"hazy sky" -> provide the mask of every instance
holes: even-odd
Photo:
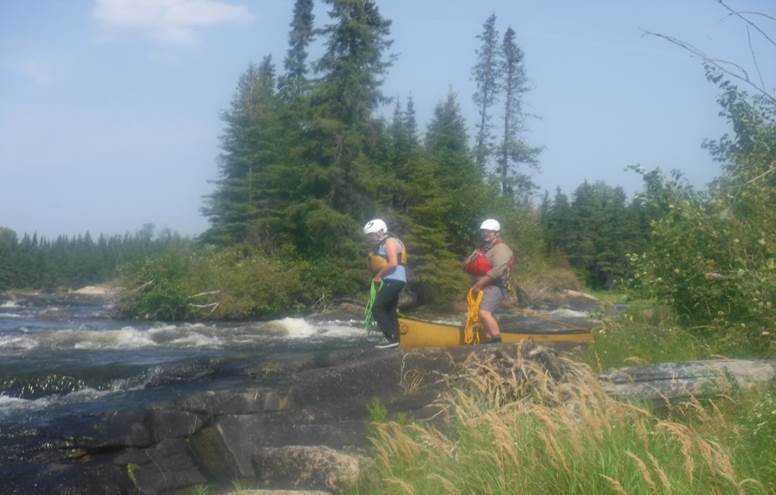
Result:
[[[199,213],[203,195],[212,190],[222,124],[218,116],[230,103],[238,77],[249,65],[269,53],[282,66],[293,2],[276,0],[25,0],[0,0],[0,226],[52,236],[62,233],[124,233],[149,222],[188,234],[198,234],[208,225]],[[457,93],[471,130],[475,115],[470,74],[483,21],[494,12],[501,34],[510,25],[516,30],[532,90],[524,97],[527,110],[538,117],[529,121],[528,143],[547,147],[540,157],[542,172],[534,178],[543,190],[560,186],[569,193],[585,179],[622,185],[629,194],[641,188],[639,177],[623,170],[628,163],[683,171],[692,183],[702,186],[717,174],[718,167],[700,146],[704,138],[716,138],[728,130],[715,101],[717,90],[705,80],[700,62],[664,40],[642,36],[644,29],[677,36],[714,55],[752,66],[744,27],[713,0],[552,0],[381,0],[381,13],[392,21],[393,52],[399,56],[383,87],[387,96],[414,97],[420,125],[425,127],[436,103],[452,88]],[[766,84],[776,82],[773,50],[754,40]],[[773,0],[728,0],[733,8],[776,14]],[[327,23],[325,6],[316,0],[316,25]]]

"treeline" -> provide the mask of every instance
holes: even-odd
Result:
[[[667,194],[663,173],[658,169],[648,172],[632,166],[633,171],[641,174],[644,182],[643,191],[628,199],[621,187],[608,185],[602,182],[590,183],[586,181],[575,189],[570,198],[558,187],[553,198],[546,191],[540,207],[544,239],[548,254],[559,254],[567,259],[589,287],[598,289],[627,288],[634,271],[628,255],[642,253],[650,239],[651,223],[668,212]]]
[[[25,234],[20,240],[13,229],[0,227],[0,290],[15,288],[31,288],[51,290],[58,288],[70,288],[105,281],[115,276],[117,267],[159,254],[173,247],[184,245],[189,241],[166,229],[156,233],[153,225],[148,224],[134,234],[107,236],[100,235],[95,241],[89,233],[73,236],[59,236],[54,239]]]

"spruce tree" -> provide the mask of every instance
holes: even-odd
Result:
[[[540,148],[530,146],[522,139],[521,134],[524,130],[525,114],[522,107],[522,97],[528,89],[526,76],[523,62],[524,54],[515,42],[515,32],[510,26],[505,33],[501,48],[500,76],[504,102],[502,139],[498,152],[498,176],[500,181],[502,194],[520,203],[527,204],[531,193],[536,187],[527,172],[523,171],[521,165],[538,170],[538,156]]]
[[[291,151],[294,161],[289,180],[293,194],[283,214],[285,233],[298,250],[314,255],[350,256],[355,254],[358,226],[374,209],[374,183],[381,172],[370,156],[374,140],[379,140],[381,124],[373,119],[372,113],[384,99],[380,88],[390,60],[385,53],[389,46],[390,21],[383,19],[375,3],[370,0],[328,0],[331,23],[318,32],[324,37],[325,52],[315,65],[320,77],[311,98],[314,109],[307,125],[299,131],[297,143]],[[330,244],[319,245],[322,238],[337,239]]]
[[[289,47],[284,62],[285,74],[280,78],[278,83],[280,96],[286,101],[298,99],[305,94],[308,87],[307,75],[308,71],[307,62],[308,52],[307,50],[314,37],[314,27],[313,0],[296,0],[293,12],[293,19],[290,25],[291,29],[289,33]]]
[[[484,171],[486,167],[487,159],[491,151],[492,143],[492,127],[490,109],[495,102],[498,90],[498,69],[499,51],[498,40],[499,34],[495,26],[496,17],[494,13],[483,23],[483,32],[476,38],[482,42],[476,52],[477,62],[472,71],[472,75],[476,84],[476,90],[473,96],[473,100],[478,110],[478,122],[476,127],[475,156],[477,165]]]
[[[363,125],[371,118],[372,111],[385,99],[380,89],[383,82],[383,78],[392,62],[391,58],[386,58],[386,53],[393,42],[389,39],[391,21],[387,20],[382,17],[374,0],[325,0],[330,6],[329,15],[334,22],[319,31],[325,38],[326,51],[315,66],[322,75],[319,91],[320,102],[326,105],[326,114],[341,121],[348,127]]]
[[[267,212],[263,178],[276,158],[279,135],[277,119],[277,104],[275,90],[275,76],[271,56],[266,56],[257,69],[252,64],[241,77],[229,111],[225,112],[222,117],[226,124],[226,129],[222,139],[222,153],[219,158],[219,179],[215,182],[216,190],[205,198],[205,205],[202,209],[203,214],[211,220],[211,227],[203,237],[208,241],[220,244],[227,244],[244,241],[256,236],[260,229],[261,215]]]
[[[461,261],[472,245],[471,231],[480,217],[484,194],[480,170],[472,160],[467,142],[466,125],[455,96],[451,91],[445,100],[437,105],[426,133],[424,152],[416,155],[407,165],[408,216],[406,220],[409,226],[408,245],[412,246],[414,259],[417,265],[413,271],[413,277],[420,286],[422,295],[433,298],[452,293],[465,287],[466,278],[461,269]]]

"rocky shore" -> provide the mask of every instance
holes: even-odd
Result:
[[[117,412],[99,417],[80,417],[33,432],[47,440],[31,451],[19,448],[16,468],[4,470],[0,492],[12,494],[64,493],[71,494],[151,494],[188,493],[197,485],[208,485],[213,493],[224,493],[236,481],[255,488],[317,490],[335,494],[356,482],[367,461],[370,408],[384,408],[388,415],[402,414],[417,420],[440,421],[434,402],[453,383],[462,363],[473,356],[503,362],[512,367],[519,361],[539,363],[550,375],[562,380],[565,363],[554,349],[529,344],[407,351],[362,350],[283,356],[255,367],[245,367],[242,382],[175,398],[167,404]],[[723,361],[618,370],[600,376],[611,395],[629,399],[681,399],[693,394],[712,393],[774,380],[776,369],[774,362]]]

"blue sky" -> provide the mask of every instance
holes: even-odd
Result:
[[[218,114],[227,108],[240,73],[267,53],[282,64],[293,1],[267,0],[34,0],[0,2],[0,226],[51,236],[83,232],[115,234],[135,230],[147,222],[195,235],[208,226],[199,213],[203,195],[211,191],[222,125]],[[670,43],[642,34],[645,29],[680,37],[716,56],[752,66],[744,27],[713,0],[615,0],[534,2],[511,0],[379,0],[382,14],[392,20],[393,52],[399,56],[383,86],[387,96],[414,97],[421,126],[427,123],[435,105],[453,88],[471,126],[475,117],[470,71],[483,21],[494,12],[501,33],[510,25],[516,30],[532,89],[525,97],[526,110],[539,117],[528,121],[527,141],[546,148],[540,158],[542,171],[534,178],[544,191],[559,186],[569,193],[585,179],[623,186],[629,194],[641,189],[639,177],[623,169],[630,164],[681,170],[693,184],[702,186],[718,174],[718,167],[700,146],[704,138],[716,138],[729,130],[718,114],[715,88],[705,81],[700,62]],[[756,40],[754,48],[767,85],[776,85],[773,49]],[[774,13],[774,3],[768,0],[728,0],[732,8]],[[316,25],[326,23],[325,7],[316,1]]]

